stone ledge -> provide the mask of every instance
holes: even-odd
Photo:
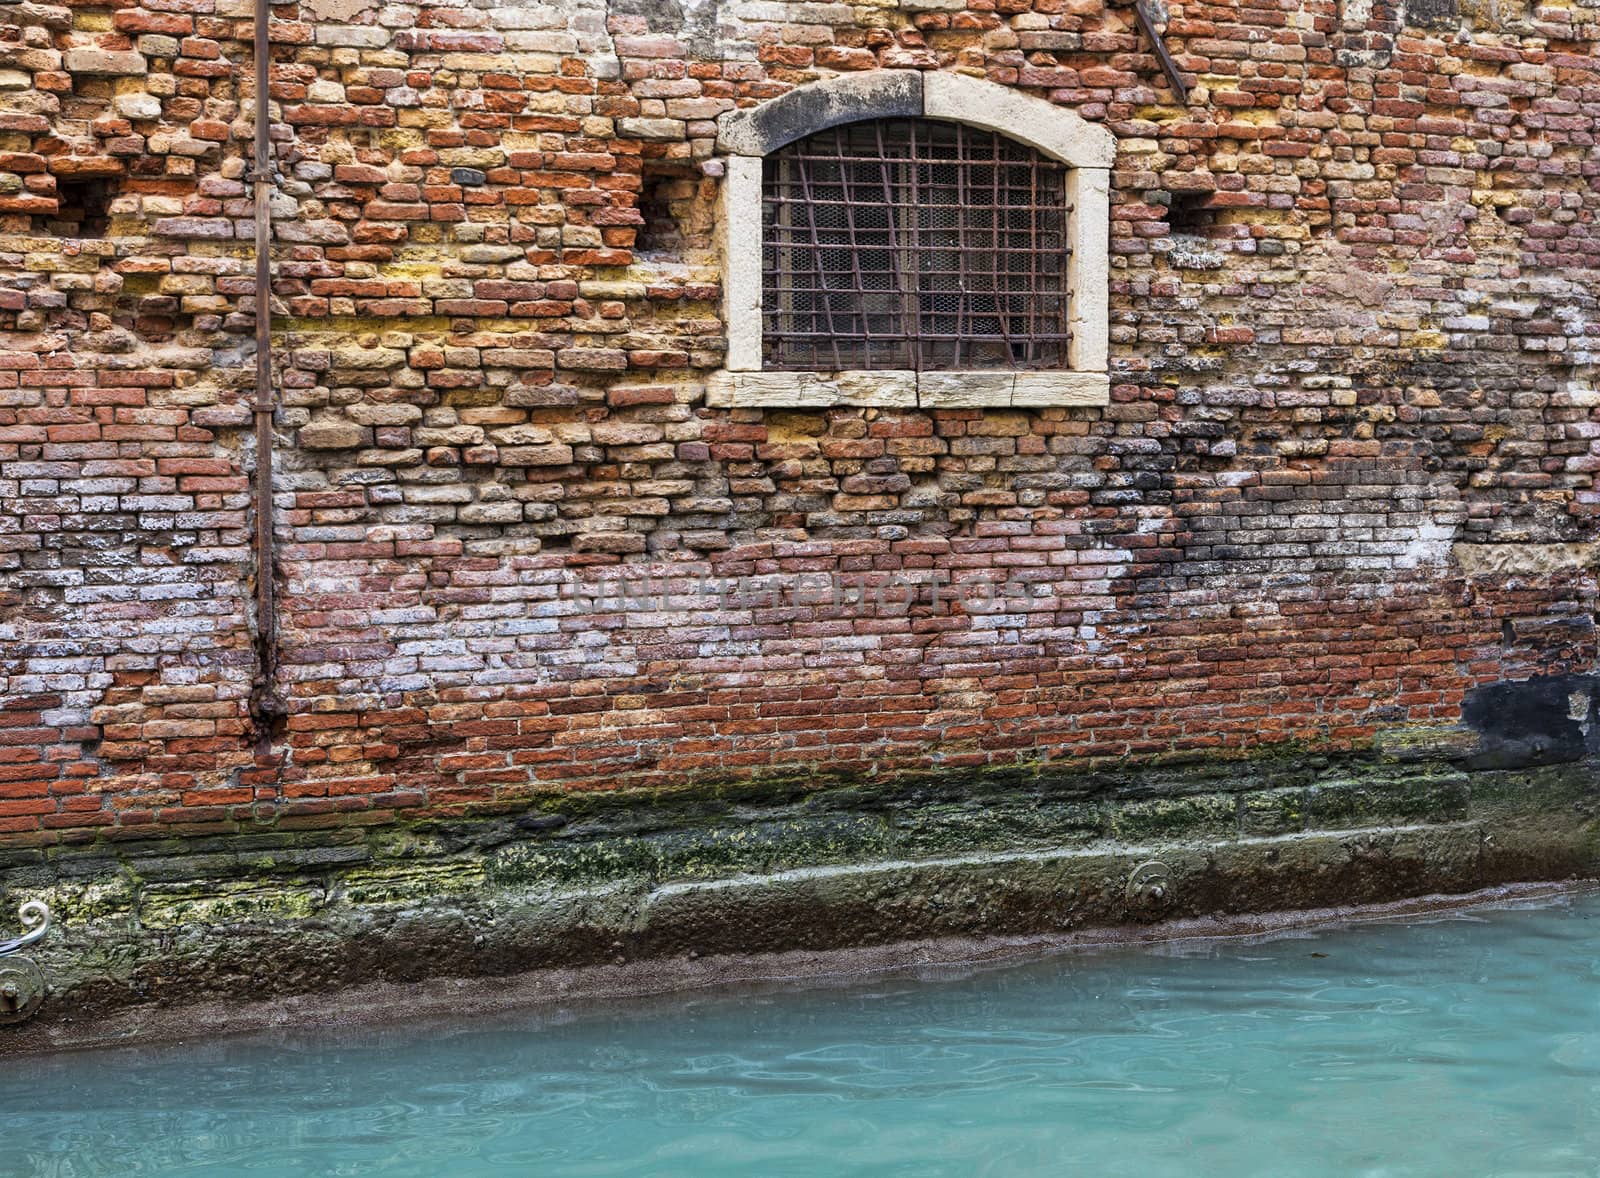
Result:
[[[802,372],[716,372],[707,383],[707,405],[724,408],[823,408],[837,406],[926,409],[1100,406],[1109,404],[1109,376],[1098,372],[980,371],[930,372],[892,371]]]
[[[1069,925],[1065,919],[1046,932],[920,935],[902,930],[879,942],[822,949],[813,945],[766,952],[688,953],[573,966],[541,964],[465,977],[446,974],[396,980],[384,979],[276,995],[268,1003],[247,997],[204,1000],[181,994],[169,1002],[111,1008],[82,1018],[49,1020],[49,1007],[35,1024],[11,1028],[0,1042],[0,1054],[15,1059],[30,1054],[113,1046],[150,1047],[264,1032],[281,1035],[286,1027],[304,1035],[319,1027],[415,1025],[421,1020],[493,1017],[514,1010],[521,1019],[542,1008],[563,1019],[576,1005],[736,986],[744,993],[837,984],[839,978],[902,970],[914,976],[932,963],[976,963],[1039,959],[1043,954],[1268,934],[1368,919],[1421,918],[1482,905],[1545,900],[1592,890],[1588,882],[1510,883],[1358,904],[1337,895],[1321,906],[1189,916],[1139,916],[1140,923]],[[457,924],[426,923],[402,912],[400,935],[413,935],[418,924],[429,945],[448,936]],[[550,926],[530,924],[518,911],[514,931],[536,933]],[[386,925],[362,947],[392,940]],[[990,893],[1013,881],[1003,874],[990,882]],[[290,948],[280,950],[292,971],[296,964]],[[1055,900],[1049,894],[1037,897],[1041,907]],[[931,903],[948,906],[936,892]]]
[[[182,839],[165,830],[55,848],[0,847],[0,894],[43,898],[59,916],[58,932],[29,952],[49,979],[51,995],[35,1023],[0,1033],[0,1055],[120,1033],[166,1007],[219,1000],[235,1011],[277,1009],[286,997],[390,980],[501,975],[530,969],[590,967],[623,956],[638,963],[872,944],[908,937],[1023,935],[1147,920],[1386,900],[1506,882],[1591,875],[1597,856],[1584,815],[1596,796],[1594,758],[1506,771],[1464,771],[1465,745],[1436,728],[1413,734],[1411,754],[1430,744],[1444,757],[1264,751],[1259,756],[1168,764],[1039,760],[972,770],[822,780],[814,775],[609,792],[554,790],[503,803],[499,814],[419,816],[363,829],[290,829],[268,822]],[[1124,884],[1139,863],[1160,857],[1174,882],[1159,910],[1128,894]],[[1566,723],[1572,684],[1509,685],[1535,692],[1546,725]],[[1485,711],[1498,718],[1500,700],[1484,699]]]

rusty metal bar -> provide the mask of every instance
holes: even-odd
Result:
[[[255,470],[254,491],[256,570],[256,679],[252,710],[257,721],[258,739],[265,740],[267,724],[276,712],[275,674],[276,648],[275,567],[273,544],[273,422],[276,406],[272,377],[271,316],[271,200],[274,189],[270,144],[269,82],[270,52],[270,0],[254,0],[254,65],[255,107],[253,188],[255,243],[255,337],[256,347],[254,417]]]
[[[833,127],[777,151],[764,172],[764,361],[769,368],[797,370],[860,369],[1048,368],[1064,366],[1069,342],[1067,166],[993,132],[928,120],[892,119]]]
[[[1162,36],[1157,33],[1153,20],[1147,8],[1148,0],[1135,0],[1134,7],[1139,26],[1151,43],[1159,63],[1171,86],[1181,101],[1186,103],[1188,99],[1189,89],[1168,49]]]

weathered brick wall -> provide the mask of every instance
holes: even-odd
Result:
[[[1125,6],[1069,0],[926,0],[897,4],[604,0],[541,4],[278,4],[272,29],[279,383],[277,505],[281,723],[255,709],[248,479],[251,363],[250,11],[237,0],[54,5],[0,5],[0,831],[19,842],[121,827],[377,822],[400,808],[511,805],[537,788],[702,781],[813,765],[843,775],[1033,759],[1150,758],[1291,741],[1349,749],[1396,725],[1453,723],[1474,684],[1593,667],[1598,441],[1599,8],[1431,1],[1409,13],[1381,3],[1172,4],[1167,38],[1197,89],[1178,104]],[[839,70],[963,70],[1040,95],[1114,130],[1111,406],[1039,411],[726,411],[702,403],[722,345],[713,219],[716,117]]]

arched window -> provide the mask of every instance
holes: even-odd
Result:
[[[711,381],[710,403],[735,406],[863,404],[931,407],[1102,404],[1107,400],[1105,299],[1109,169],[1115,146],[1110,133],[1042,100],[963,75],[884,72],[817,83],[726,119],[718,140],[729,155],[721,222],[729,351],[726,370]]]

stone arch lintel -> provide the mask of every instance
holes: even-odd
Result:
[[[765,156],[805,136],[845,123],[889,118],[922,116],[924,112],[923,74],[908,70],[885,70],[868,73],[848,74],[802,86],[752,108],[741,109],[724,116],[719,128],[718,145],[722,151],[736,155]]]
[[[764,156],[810,134],[842,124],[877,119],[919,116],[963,123],[994,131],[1026,144],[1075,168],[1110,168],[1116,152],[1115,137],[1105,127],[1086,121],[1069,109],[992,82],[957,73],[881,70],[868,73],[843,75],[802,86],[758,106],[725,114],[719,128],[718,149],[731,155]]]

